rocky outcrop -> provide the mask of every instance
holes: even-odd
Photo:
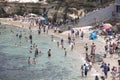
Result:
[[[14,3],[16,2],[10,3],[4,2],[0,2],[0,14],[1,12],[0,17],[4,17],[15,14],[23,14],[25,12],[29,12],[38,13],[36,14],[42,13],[44,8],[48,9],[48,8],[52,7],[46,4],[42,5],[44,4],[38,3]]]

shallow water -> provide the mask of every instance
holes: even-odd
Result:
[[[1,31],[0,40],[0,80],[85,80],[81,78],[80,67],[83,63],[80,55],[78,56],[79,53],[74,55],[70,50],[69,44],[65,43],[65,47],[66,47],[68,51],[67,51],[68,53],[66,57],[64,55],[64,51],[62,48],[58,48],[56,42],[57,41],[61,41],[57,38],[55,38],[53,43],[51,40],[51,38],[49,35],[45,34],[37,35],[37,31],[33,31],[32,33],[33,37],[33,43],[37,44],[39,51],[42,51],[43,54],[42,55],[37,57],[36,60],[37,60],[37,64],[32,64],[29,66],[27,62],[28,57],[30,57],[34,58],[34,53],[35,51],[33,49],[33,53],[29,53],[30,42],[29,41],[27,42],[24,37],[29,35],[30,32],[28,30],[15,27],[9,25],[9,28],[8,25],[2,25],[2,28],[0,27],[0,33]],[[22,43],[20,47],[19,44],[20,46],[20,41],[18,37],[16,37],[17,32],[19,35],[21,30],[22,32],[22,37],[21,41]],[[51,49],[52,55],[50,58],[48,58],[47,53],[48,49]],[[5,28],[3,28],[3,27],[7,27]],[[17,46],[15,44],[16,42]]]

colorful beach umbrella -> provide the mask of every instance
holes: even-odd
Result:
[[[112,28],[112,25],[108,23],[104,24],[103,25],[103,29],[108,29]]]

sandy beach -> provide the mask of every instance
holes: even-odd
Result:
[[[98,36],[98,39],[93,41],[94,40],[89,40],[89,33],[92,31],[87,30],[93,26],[86,26],[88,27],[76,28],[74,29],[79,29],[77,30],[82,29],[85,33],[85,37],[82,41],[80,38],[77,38],[75,43],[76,45],[75,44],[74,49],[72,53],[74,53],[73,55],[79,56],[83,56],[80,58],[82,58],[82,62],[84,63],[86,62],[85,59],[85,53],[84,46],[87,42],[89,46],[90,45],[94,42],[96,45],[97,46],[96,51],[97,54],[104,55],[105,51],[104,50],[105,40],[102,38],[104,37]],[[26,22],[16,21],[11,20],[13,19],[7,18],[0,18],[0,22],[5,24],[12,25],[19,27],[23,27],[24,28],[29,29],[30,24]],[[91,71],[89,72],[88,73],[88,74],[91,78],[91,80],[94,80],[94,76],[96,75],[100,75],[100,76],[104,75],[101,68],[100,67],[100,63],[96,62],[98,63],[94,63]],[[107,57],[108,58],[103,58],[103,61],[107,63],[107,64],[110,63],[110,68],[111,70],[113,66],[118,66],[118,61],[120,58],[118,58],[118,56],[116,54],[112,56],[114,57],[112,58],[111,59],[109,53]],[[66,40],[67,40],[68,36],[68,33],[70,33],[70,31],[66,31],[62,33],[54,33],[52,29],[49,31],[49,35],[53,35],[57,37],[62,38]],[[112,80],[111,77],[111,73],[110,72],[108,73],[109,77],[105,80]],[[38,30],[38,27],[34,26],[33,25],[32,30]],[[84,78],[86,79],[82,79],[85,80],[89,80],[89,78]],[[92,76],[91,74],[92,72]],[[116,80],[118,80],[117,78]],[[90,55],[90,52],[89,53]]]

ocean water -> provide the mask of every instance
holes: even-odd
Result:
[[[16,27],[4,24],[0,25],[0,64],[0,80],[84,80],[86,79],[82,78],[81,77],[80,67],[83,63],[79,54],[79,52],[74,53],[70,51],[70,47],[67,43],[67,41],[65,41],[65,46],[67,49],[67,54],[66,58],[64,55],[64,51],[62,48],[58,48],[56,42],[61,40],[55,37],[53,43],[51,40],[51,36],[43,33],[40,35],[37,34],[37,31],[32,31],[33,39],[33,43],[37,44],[38,48],[38,50],[42,52],[42,55],[38,55],[36,59],[37,63],[35,64],[28,65],[28,57],[34,58],[34,54],[35,50],[34,49],[32,53],[29,53],[29,49],[31,45],[30,42],[25,40],[25,36],[29,36],[30,33],[29,30]],[[17,37],[16,36],[17,32],[19,35],[21,31],[22,32],[21,47],[20,44],[20,39]],[[49,58],[48,59],[47,53],[48,49],[51,49],[52,56]]]

